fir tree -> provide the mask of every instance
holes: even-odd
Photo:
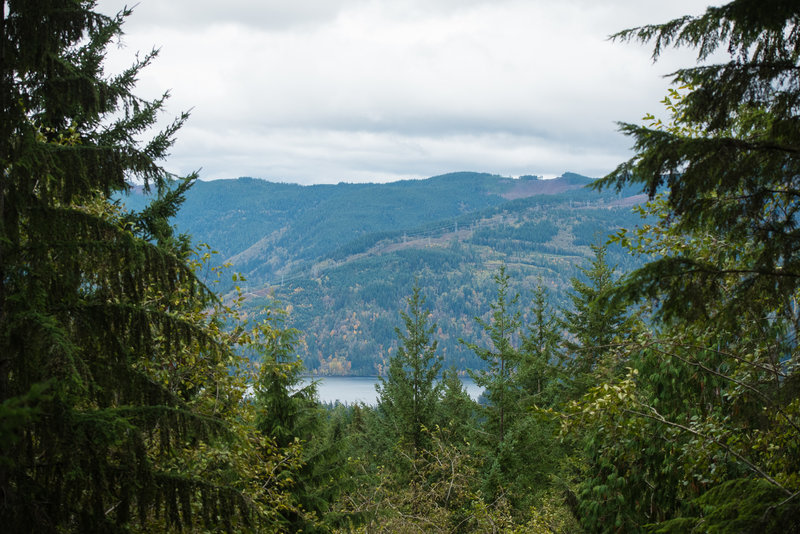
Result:
[[[497,293],[495,302],[491,303],[491,320],[488,322],[476,317],[476,320],[488,335],[492,343],[492,348],[482,347],[474,343],[462,342],[487,363],[488,369],[475,372],[470,371],[470,375],[478,385],[485,388],[486,395],[489,401],[487,426],[497,445],[503,442],[508,425],[507,418],[513,411],[517,404],[518,398],[514,375],[519,364],[519,351],[515,344],[515,337],[519,335],[520,315],[518,311],[513,312],[509,309],[518,303],[519,294],[509,295],[509,276],[506,272],[505,266],[501,266],[498,273],[494,277]]]
[[[343,480],[345,460],[342,456],[342,446],[329,431],[317,398],[316,382],[304,384],[304,367],[296,352],[300,332],[284,326],[284,311],[268,309],[266,319],[260,324],[265,334],[265,341],[253,347],[260,357],[260,372],[254,388],[254,403],[257,415],[256,428],[264,435],[274,440],[279,447],[302,446],[299,467],[279,470],[279,476],[291,480],[288,489],[297,507],[280,510],[282,528],[289,532],[330,532],[331,523],[342,521],[343,517],[327,517],[345,484]]]
[[[0,146],[0,325],[0,494],[0,519],[6,532],[127,531],[134,523],[143,529],[207,528],[217,530],[254,528],[255,499],[245,493],[241,459],[251,453],[245,430],[231,421],[239,414],[242,388],[233,387],[231,372],[240,364],[222,333],[217,299],[196,277],[188,259],[188,240],[174,235],[166,218],[175,211],[193,176],[176,185],[160,165],[185,114],[145,143],[136,140],[153,125],[165,99],[145,101],[132,94],[137,75],[156,55],[150,52],[119,76],[105,76],[102,66],[106,48],[119,34],[128,10],[112,18],[94,12],[95,2],[75,0],[5,0],[0,17],[0,99],[2,103]],[[111,203],[111,195],[128,189],[130,179],[158,192],[159,199],[141,213],[123,213]],[[238,443],[226,460],[209,461],[223,445]],[[267,467],[274,453],[258,456]]]
[[[476,404],[470,397],[466,391],[455,367],[451,367],[443,372],[441,398],[438,409],[437,416],[441,427],[449,429],[452,441],[461,443],[468,439],[474,429]]]
[[[797,221],[800,208],[800,137],[797,102],[800,97],[800,12],[796,2],[784,0],[737,0],[719,7],[709,7],[701,17],[682,17],[669,22],[621,31],[612,38],[654,43],[653,60],[658,59],[666,47],[695,47],[699,62],[716,59],[717,51],[728,52],[729,60],[679,69],[671,75],[674,83],[689,92],[677,101],[675,92],[665,100],[673,112],[674,122],[668,125],[651,117],[650,125],[621,124],[621,131],[633,138],[636,155],[598,183],[599,187],[641,184],[652,199],[662,191],[670,224],[686,235],[711,237],[721,245],[714,258],[693,256],[691,246],[679,247],[634,273],[624,287],[627,297],[647,296],[661,299],[658,311],[666,317],[702,318],[713,314],[735,323],[743,309],[755,303],[776,308],[786,306],[786,295],[792,295],[800,285],[800,234]]]
[[[267,318],[261,323],[266,333],[266,341],[255,349],[260,352],[260,372],[255,388],[255,402],[259,416],[257,423],[259,431],[273,438],[279,446],[286,446],[296,440],[308,440],[317,424],[318,408],[316,397],[316,386],[314,382],[302,386],[304,366],[296,353],[300,333],[295,329],[284,327],[282,310],[267,310]]]
[[[546,291],[540,279],[534,291],[531,311],[532,319],[522,340],[519,376],[517,381],[530,401],[538,405],[545,405],[553,401],[556,394],[554,390],[557,382],[559,365],[561,361],[560,347],[562,343],[562,338],[559,330],[560,322],[548,304]]]
[[[580,396],[586,388],[602,374],[604,364],[603,357],[608,353],[619,336],[627,331],[625,304],[619,301],[609,301],[608,296],[616,287],[614,268],[608,265],[605,259],[606,252],[604,247],[592,245],[595,256],[588,268],[582,268],[586,281],[576,277],[572,280],[573,291],[570,295],[573,309],[564,311],[564,327],[569,336],[565,343],[569,356],[566,365],[574,395]]]
[[[380,382],[376,387],[379,394],[378,410],[385,415],[390,429],[390,433],[418,451],[424,447],[426,440],[426,429],[431,429],[434,423],[441,385],[437,380],[440,374],[442,358],[436,354],[437,341],[430,339],[437,325],[428,323],[430,312],[424,308],[425,298],[421,295],[419,285],[415,284],[407,301],[408,312],[400,311],[406,330],[395,329],[399,342],[397,352],[391,359],[386,379],[380,377]]]

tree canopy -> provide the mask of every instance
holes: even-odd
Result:
[[[685,97],[671,102],[672,125],[666,129],[660,121],[650,125],[621,124],[621,130],[634,139],[635,155],[598,183],[599,187],[641,184],[652,198],[664,191],[668,223],[684,234],[708,234],[713,236],[717,250],[713,257],[701,257],[676,250],[636,273],[628,286],[631,294],[663,296],[661,311],[667,316],[714,313],[734,318],[741,307],[768,299],[770,304],[785,306],[785,296],[794,294],[800,281],[800,231],[797,224],[800,205],[800,133],[797,102],[800,97],[800,31],[797,27],[799,13],[795,2],[783,0],[737,0],[720,7],[710,7],[701,17],[682,17],[666,23],[625,30],[611,37],[615,40],[653,42],[653,58],[657,60],[668,46],[697,48],[699,65],[677,70],[671,75],[674,83],[687,89]],[[712,63],[723,50],[730,56],[728,62]]]
[[[406,301],[408,311],[400,311],[405,330],[396,329],[399,344],[396,352],[390,359],[386,379],[381,378],[377,388],[379,396],[379,410],[386,416],[389,432],[404,444],[411,446],[415,452],[422,448],[428,429],[432,429],[436,418],[436,407],[442,388],[438,381],[442,367],[441,356],[436,353],[437,343],[430,338],[436,328],[436,324],[429,324],[429,310],[425,309],[425,298],[421,293],[419,287],[416,283]]]
[[[180,528],[255,529],[256,520],[268,522],[269,510],[282,497],[267,475],[274,461],[285,461],[267,439],[258,442],[242,424],[249,417],[243,403],[243,364],[234,347],[246,338],[241,330],[224,331],[223,324],[237,321],[198,277],[188,238],[175,235],[167,219],[176,211],[194,176],[177,180],[160,165],[187,114],[148,138],[166,99],[144,100],[132,93],[138,75],[157,55],[149,52],[120,74],[108,76],[103,67],[106,50],[121,34],[129,9],[111,17],[96,12],[94,1],[50,0],[40,2],[5,0],[0,27],[0,99],[2,103],[0,146],[0,395],[0,516],[4,529],[15,532],[91,531],[96,532],[126,531],[133,527],[166,531]],[[112,202],[111,195],[129,188],[134,182],[156,192],[156,199],[140,212],[124,212]]]
[[[634,156],[597,184],[601,187],[641,184],[652,199],[645,211],[658,219],[635,232],[620,231],[616,238],[638,253],[651,254],[656,258],[623,278],[609,303],[646,301],[658,319],[647,332],[639,332],[617,356],[630,366],[626,377],[592,388],[568,413],[589,423],[585,447],[597,468],[582,483],[587,526],[598,528],[612,519],[619,528],[641,528],[641,515],[649,517],[653,532],[681,532],[699,527],[714,532],[787,531],[798,527],[798,470],[797,335],[797,301],[800,276],[800,232],[798,228],[800,143],[800,37],[797,2],[737,0],[723,6],[708,8],[703,15],[622,31],[613,38],[654,43],[654,60],[669,46],[689,46],[698,49],[698,66],[680,69],[671,75],[677,87],[664,99],[669,119],[647,116],[648,125],[621,124],[622,131],[634,138]],[[664,441],[662,448],[648,445],[654,434]],[[728,52],[729,61],[715,64],[719,52]],[[643,501],[635,496],[650,498],[649,510],[640,509]]]

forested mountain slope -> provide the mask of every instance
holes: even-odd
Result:
[[[481,366],[481,362],[457,340],[476,335],[474,317],[484,315],[493,289],[492,276],[501,264],[507,264],[514,290],[521,292],[523,315],[532,289],[539,279],[551,290],[552,302],[564,305],[570,282],[591,255],[590,244],[603,243],[609,233],[641,222],[630,208],[641,199],[632,188],[619,193],[599,193],[585,187],[592,179],[571,173],[550,181],[531,176],[515,179],[487,174],[461,172],[420,180],[409,180],[385,184],[349,184],[302,186],[246,178],[195,183],[175,221],[179,230],[217,250],[220,263],[225,260],[246,277],[247,307],[254,310],[278,301],[290,310],[290,323],[304,332],[303,359],[313,373],[381,375],[396,344],[394,332],[402,302],[417,278],[438,323],[440,346],[447,362],[463,369]],[[633,265],[631,257],[611,248],[608,261],[625,271]],[[123,201],[134,207],[145,198],[134,193]]]

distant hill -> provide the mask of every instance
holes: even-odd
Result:
[[[527,309],[531,290],[540,278],[550,290],[554,305],[565,305],[570,282],[591,255],[589,244],[605,242],[606,234],[641,223],[630,207],[644,199],[635,190],[599,193],[586,187],[592,179],[571,173],[547,181],[530,175],[515,179],[488,174],[461,172],[429,178],[381,184],[294,185],[248,178],[199,182],[191,189],[175,223],[180,231],[190,233],[195,242],[205,242],[220,252],[220,261],[226,260],[247,277],[247,306],[254,311],[277,300],[290,310],[291,324],[306,333],[302,355],[307,367],[316,373],[373,375],[381,373],[396,346],[394,328],[400,324],[399,313],[415,279],[419,281],[438,327],[437,338],[446,360],[462,369],[479,366],[481,362],[458,342],[459,338],[477,341],[482,333],[476,327],[474,316],[487,316],[494,289],[492,278],[500,264],[506,264],[515,289],[521,293],[522,312]],[[626,271],[635,265],[634,259],[613,248],[609,252],[610,261]],[[122,199],[132,209],[140,209],[147,200],[139,193]]]

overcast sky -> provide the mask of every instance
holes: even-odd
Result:
[[[178,135],[166,168],[181,175],[201,168],[202,180],[248,176],[295,183],[380,182],[467,170],[514,176],[532,174],[550,177],[571,171],[594,177],[604,175],[629,156],[630,140],[617,133],[615,121],[638,122],[646,112],[658,113],[669,82],[662,76],[695,60],[689,51],[670,53],[653,65],[648,46],[608,42],[608,35],[625,28],[703,12],[708,2],[693,0],[258,0],[141,0],[124,28],[123,46],[110,55],[107,70],[114,73],[130,63],[136,53],[160,47],[159,59],[142,73],[137,93],[150,98],[170,89],[169,114],[192,109],[191,119]],[[109,14],[119,11],[126,1],[100,0],[98,9]]]

